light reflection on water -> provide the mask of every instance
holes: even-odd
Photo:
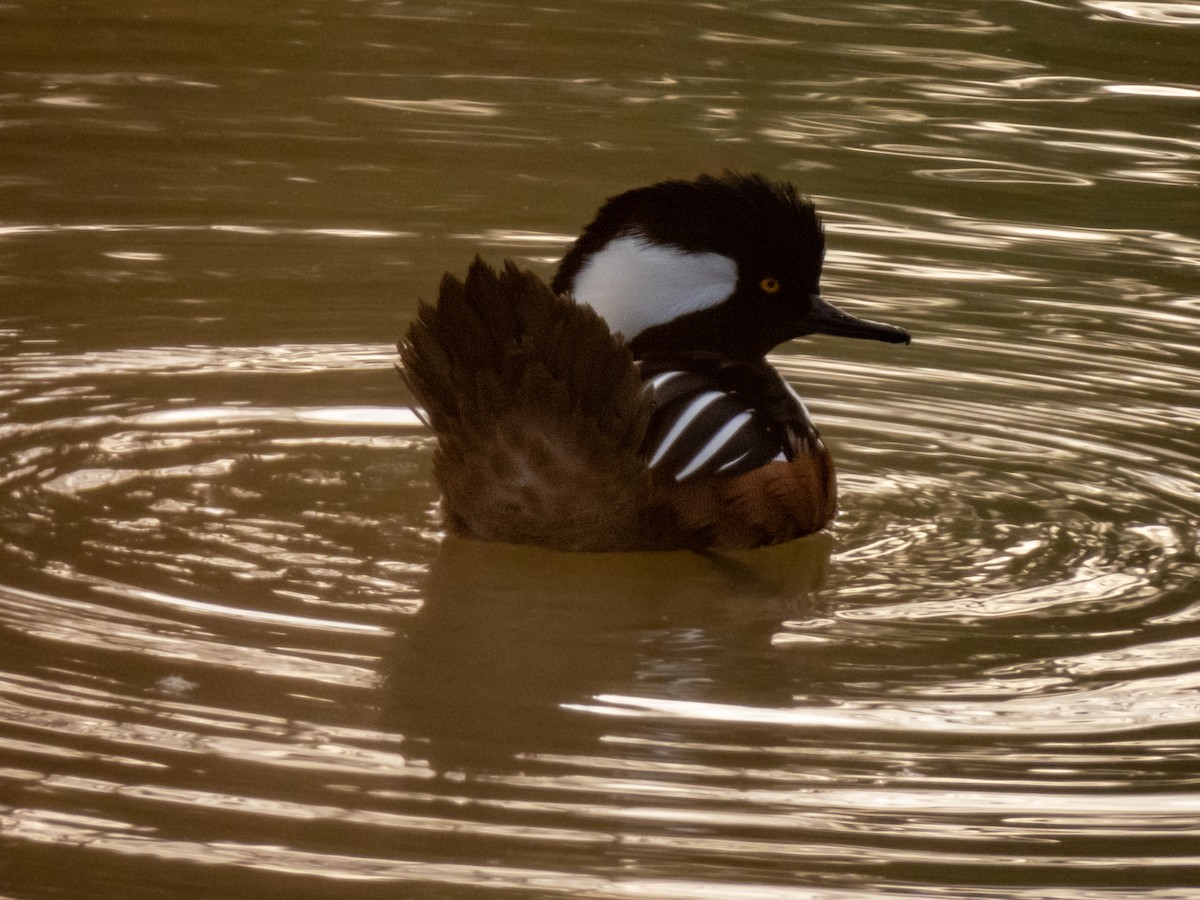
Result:
[[[962,7],[607,4],[599,11],[461,3],[265,6],[243,20],[232,8],[0,10],[5,143],[0,156],[0,755],[0,891],[15,896],[550,896],[690,898],[1181,898],[1195,895],[1200,771],[1197,403],[1196,166],[1195,4],[1091,1]],[[674,554],[572,556],[443,539],[428,471],[433,444],[392,373],[392,341],[446,268],[461,270],[476,251],[547,270],[603,197],[636,183],[730,165],[792,178],[816,197],[830,233],[825,292],[852,311],[907,326],[917,338],[909,349],[812,339],[782,348],[774,361],[809,403],[839,463],[844,509],[831,534],[725,560]]]

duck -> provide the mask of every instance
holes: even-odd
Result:
[[[434,304],[423,302],[398,347],[400,375],[437,440],[432,462],[446,530],[468,538],[578,552],[690,550],[704,552],[741,550],[789,541],[825,529],[838,511],[835,464],[803,400],[766,358],[770,351],[795,338],[817,334],[908,344],[912,337],[905,329],[856,317],[830,304],[819,292],[825,249],[824,227],[812,201],[787,182],[729,171],[658,182],[609,197],[566,252],[550,282],[506,259],[497,270],[477,256],[463,280],[447,272]]]

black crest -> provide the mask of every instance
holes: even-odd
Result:
[[[568,292],[587,258],[614,238],[638,231],[653,242],[673,245],[689,251],[716,252],[742,261],[759,259],[777,266],[783,261],[812,271],[803,274],[815,282],[824,256],[824,237],[821,222],[811,202],[797,193],[791,184],[773,181],[759,175],[747,175],[728,171],[719,176],[703,175],[693,180],[669,180],[623,193],[607,200],[562,260],[551,287],[558,293]]]

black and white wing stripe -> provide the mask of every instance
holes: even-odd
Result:
[[[667,371],[647,379],[642,388],[656,404],[643,447],[650,468],[657,474],[683,481],[694,477],[718,475],[731,476],[748,472],[774,460],[791,458],[790,448],[779,428],[736,394],[719,389],[710,378],[687,371]]]

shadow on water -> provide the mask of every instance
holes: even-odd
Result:
[[[605,716],[585,715],[572,707],[609,692],[643,690],[662,697],[774,706],[789,700],[788,677],[771,648],[772,637],[782,620],[812,614],[827,573],[832,541],[826,533],[784,545],[735,555],[679,553],[574,554],[459,539],[446,540],[431,568],[423,604],[392,649],[384,689],[387,728],[407,735],[420,749],[405,748],[440,771],[509,768],[530,753],[587,753],[605,732]]]

